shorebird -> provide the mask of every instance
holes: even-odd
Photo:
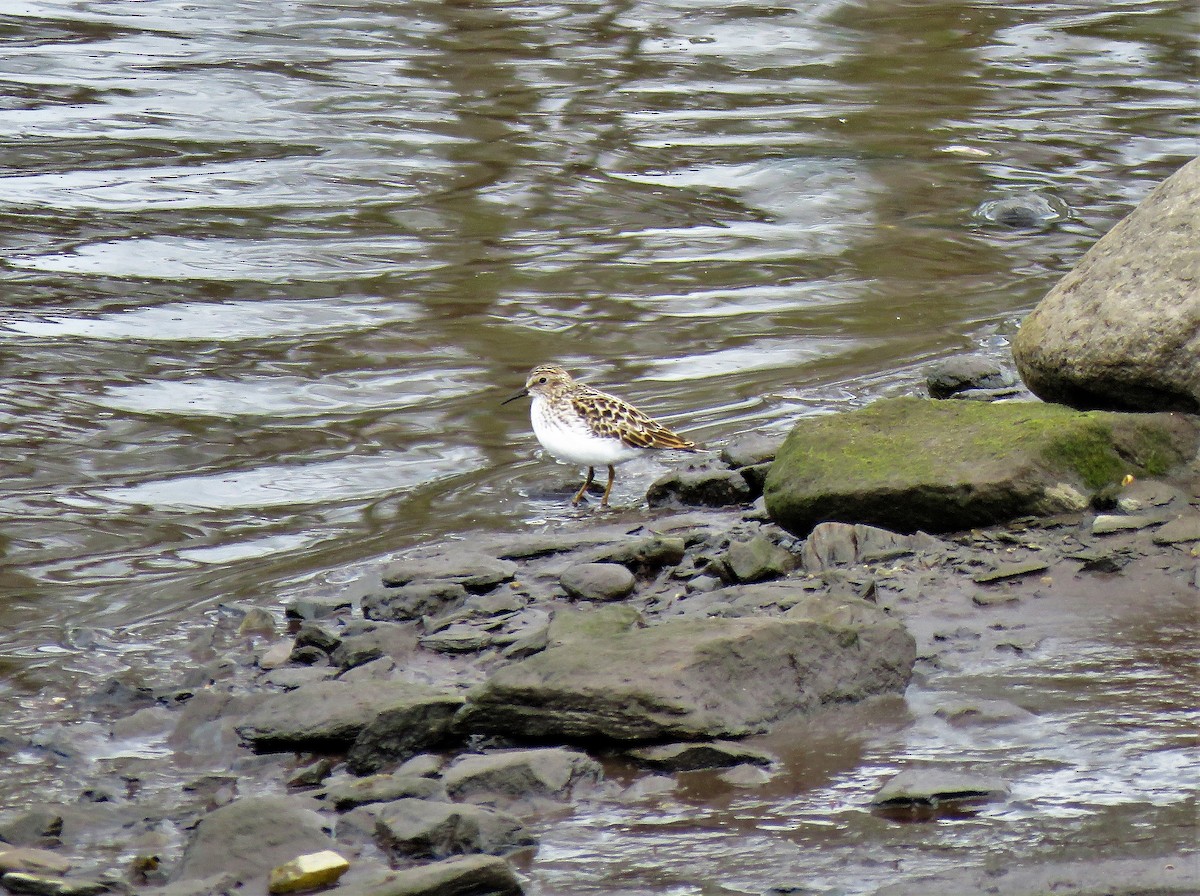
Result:
[[[670,430],[646,414],[621,399],[576,381],[565,369],[552,365],[539,365],[530,372],[524,388],[501,404],[506,404],[525,396],[531,396],[531,424],[537,439],[550,454],[561,461],[587,466],[587,478],[572,500],[572,505],[579,505],[594,478],[596,466],[608,466],[608,480],[600,506],[607,507],[615,476],[615,466],[652,449],[693,450],[695,444]]]

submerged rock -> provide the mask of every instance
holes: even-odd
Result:
[[[429,615],[437,615],[462,606],[469,596],[463,585],[456,581],[422,582],[397,586],[371,592],[362,598],[363,615],[368,619],[391,621],[410,621]]]
[[[1200,230],[1200,160],[1192,160],[1155,189],[1130,214],[1099,240],[1025,319],[1013,343],[1013,356],[1028,387],[1042,398],[1084,408],[1200,411]]]
[[[458,722],[468,730],[544,740],[630,742],[738,737],[764,730],[771,721],[831,702],[852,701],[877,693],[902,691],[909,679],[915,657],[915,641],[901,625],[866,603],[856,607],[805,595],[785,617],[681,620],[556,647],[497,671],[469,696]]]
[[[659,745],[630,750],[625,754],[642,766],[661,771],[676,772],[729,767],[745,764],[760,766],[770,766],[778,761],[776,757],[764,751],[725,741],[711,741],[700,743],[683,743]]]
[[[1164,471],[1194,456],[1200,435],[1197,422],[1177,414],[1140,415],[1074,411],[1065,407],[1031,402],[980,404],[898,398],[882,400],[859,411],[802,420],[796,425],[771,468],[764,493],[773,520],[792,533],[804,536],[821,522],[863,523],[904,533],[957,531],[1030,515],[1079,510],[1079,489],[1094,490],[1132,473]]]

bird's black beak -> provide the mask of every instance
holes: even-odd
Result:
[[[501,403],[503,405],[524,397],[528,396],[528,389],[524,388],[515,394]]]

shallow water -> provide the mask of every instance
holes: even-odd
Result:
[[[218,600],[250,599],[272,607],[296,592],[338,587],[381,556],[426,538],[562,520],[577,472],[539,458],[520,406],[498,407],[533,363],[554,358],[709,443],[916,387],[928,360],[976,347],[1002,356],[1016,322],[1097,237],[1198,148],[1194,13],[1177,1],[1013,5],[999,2],[617,3],[154,2],[28,0],[0,9],[7,49],[0,59],[0,460],[0,708],[15,722],[36,717],[38,702],[70,691],[76,676],[113,672],[169,643]],[[650,458],[622,469],[616,499],[635,504],[663,464]],[[1035,227],[1007,227],[991,213],[998,201],[1025,196],[1047,214]]]

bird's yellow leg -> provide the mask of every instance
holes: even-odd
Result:
[[[609,506],[609,498],[613,485],[615,477],[615,467],[612,465],[608,465],[608,479],[606,488],[600,506],[605,507]]]
[[[571,503],[575,507],[581,502],[588,488],[592,484],[594,477],[594,468],[589,466],[587,477],[584,483],[575,495]],[[611,478],[610,480],[610,488],[611,486]],[[607,501],[607,493],[605,498]]]

